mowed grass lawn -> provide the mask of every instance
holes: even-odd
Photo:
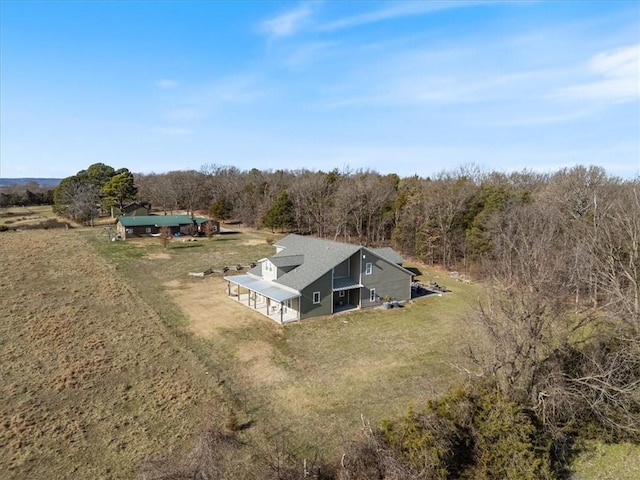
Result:
[[[220,275],[203,278],[188,277],[188,273],[227,265],[246,264],[276,252],[266,241],[267,233],[245,230],[238,233],[193,242],[173,241],[165,250],[157,239],[146,238],[123,242],[108,242],[106,238],[95,238],[96,245],[130,275],[134,284],[166,312],[172,312],[176,323],[191,331],[200,354],[232,392],[245,416],[242,420],[284,437],[300,447],[317,447],[329,457],[335,457],[344,442],[358,434],[362,416],[376,425],[381,419],[403,412],[411,404],[420,405],[430,396],[438,394],[462,377],[454,365],[460,361],[455,354],[465,322],[481,290],[475,285],[458,282],[443,273],[420,266],[426,281],[434,280],[451,288],[452,293],[419,298],[404,307],[389,310],[375,309],[319,318],[282,326],[226,297],[226,283]],[[194,329],[189,327],[190,323],[199,325]]]

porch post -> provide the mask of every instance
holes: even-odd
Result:
[[[248,295],[247,300],[247,304],[250,308],[250,302],[251,290],[249,289],[247,289],[247,295]]]
[[[270,304],[271,299],[268,297],[267,296],[266,302],[266,306],[267,316],[269,316]]]
[[[283,306],[283,302],[280,302],[280,322],[282,325],[283,321],[283,312],[284,308]]]

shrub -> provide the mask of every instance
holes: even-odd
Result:
[[[30,224],[20,225],[20,229],[43,229],[48,230],[46,229],[67,228],[72,228],[69,224],[60,221],[56,219],[50,219],[34,224]]]
[[[349,460],[342,478],[395,478],[402,479],[415,478],[446,479],[457,478],[476,479],[507,478],[528,480],[553,478],[549,453],[550,445],[546,435],[528,412],[519,405],[500,394],[494,386],[480,383],[454,389],[436,399],[429,401],[422,410],[410,408],[406,414],[398,418],[384,422],[379,430],[373,431],[355,447],[351,447]],[[353,458],[353,454],[362,455],[360,459]]]

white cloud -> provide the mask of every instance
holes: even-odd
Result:
[[[293,35],[299,31],[302,27],[308,23],[313,12],[313,4],[309,3],[304,3],[296,8],[287,12],[262,22],[261,26],[261,30],[270,36],[275,37],[285,37]]]
[[[193,134],[193,131],[185,128],[179,127],[160,127],[155,129],[156,132],[166,135],[171,136],[182,136],[189,135]]]
[[[560,89],[554,96],[565,99],[576,100],[606,100],[618,102],[636,100],[640,98],[640,43],[639,45],[627,46],[597,54],[587,63],[587,70],[590,74],[590,81],[579,83]]]
[[[245,104],[250,103],[254,100],[262,96],[262,92],[256,88],[256,81],[254,77],[250,75],[238,75],[227,77],[205,88],[198,95],[199,101],[209,105],[216,105],[222,103]]]
[[[171,89],[176,88],[180,85],[177,81],[169,79],[160,79],[162,80],[158,80],[155,84],[157,88],[164,89]]]
[[[352,16],[326,23],[317,28],[321,31],[333,31],[402,17],[428,14],[444,10],[478,6],[501,2],[486,0],[463,0],[455,2],[445,1],[439,1],[419,2],[415,1],[403,2],[392,2],[386,7],[366,13]]]
[[[179,107],[168,110],[165,114],[166,119],[173,122],[186,122],[200,119],[202,115],[196,108],[190,107]]]
[[[327,56],[336,47],[337,43],[335,42],[315,42],[301,45],[296,45],[294,49],[290,51],[283,61],[289,68],[297,68],[311,64]]]

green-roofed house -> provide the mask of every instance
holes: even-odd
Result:
[[[162,227],[168,227],[172,235],[179,234],[188,234],[190,226],[194,226],[198,232],[204,231],[204,225],[210,221],[202,217],[192,217],[189,215],[146,215],[142,216],[119,216],[117,222],[117,231],[119,236],[123,239],[133,236],[144,236],[155,235],[159,233]],[[213,226],[213,232],[219,233],[219,223]]]
[[[384,298],[400,301],[410,300],[412,272],[402,267],[403,260],[396,252],[389,248],[372,249],[356,245],[291,234],[276,242],[276,254],[258,261],[256,266],[244,275],[224,276],[228,283],[228,294],[233,298],[281,323],[289,322],[351,309],[365,309],[381,305]]]

